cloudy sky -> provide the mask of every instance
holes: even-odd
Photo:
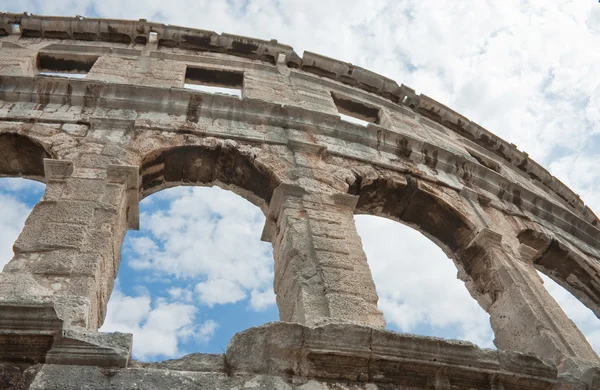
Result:
[[[582,196],[593,209],[600,210],[600,117],[600,4],[595,0],[550,1],[544,0],[466,0],[453,2],[434,0],[331,0],[162,1],[80,0],[0,0],[0,10],[46,14],[148,20],[269,39],[292,45],[298,53],[311,51],[354,63],[395,79],[450,106],[525,151]],[[278,319],[272,289],[273,270],[271,246],[258,240],[265,219],[259,209],[234,194],[215,188],[179,188],[159,192],[141,203],[141,231],[128,233],[123,249],[124,257],[103,330],[134,333],[134,357],[145,360],[172,358],[191,352],[222,352],[232,334],[245,328]],[[456,278],[456,269],[436,246],[410,228],[377,217],[357,216],[356,221],[380,296],[380,304],[390,329],[473,341],[483,347],[493,347],[488,315],[481,310]],[[0,203],[6,206],[0,224],[0,267],[11,258],[11,246],[31,208],[43,193],[43,185],[14,179],[0,179]],[[600,352],[600,320],[549,279],[546,286],[596,348]]]

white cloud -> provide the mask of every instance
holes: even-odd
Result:
[[[133,354],[135,358],[147,360],[178,357],[184,353],[183,347],[186,342],[193,338],[204,343],[209,342],[219,324],[212,319],[200,324],[195,323],[199,313],[198,308],[189,304],[178,302],[169,302],[163,298],[154,298],[148,295],[127,296],[116,287],[109,302],[106,319],[101,329],[104,333],[117,331],[134,334]]]
[[[236,96],[241,99],[241,89],[232,88],[228,88],[209,86],[204,85],[188,84],[184,84],[184,88],[191,89],[203,92],[215,94],[219,94],[232,95]]]
[[[584,201],[596,212],[600,212],[600,170],[597,168],[600,167],[600,154],[592,155],[584,154],[578,155],[571,155],[563,157],[551,163],[549,168],[551,172],[572,189],[581,196]]]
[[[204,344],[209,342],[212,337],[213,337],[215,332],[218,327],[218,323],[213,320],[207,320],[201,325],[196,333],[195,337],[197,341]]]
[[[140,261],[145,261],[143,260],[146,256],[150,256],[154,253],[159,250],[159,249],[155,242],[151,238],[146,236],[132,238],[129,240],[129,244],[134,253],[135,253],[141,258]]]
[[[13,258],[12,246],[21,231],[25,221],[31,210],[32,209],[13,196],[1,193],[0,194],[0,203],[3,209],[2,216],[0,220],[0,269]]]
[[[25,194],[25,191],[38,194],[37,193],[41,194],[44,190],[45,184],[32,180],[17,178],[6,177],[4,178],[0,178],[0,192],[9,192]]]
[[[272,289],[269,289],[265,291],[251,290],[250,304],[252,308],[256,311],[262,311],[266,310],[270,306],[276,304],[276,295]]]
[[[168,289],[168,293],[171,299],[190,303],[193,301],[193,297],[192,292],[188,289],[183,288],[179,287],[175,287]]]
[[[224,304],[237,302],[246,298],[246,294],[236,282],[229,279],[214,279],[204,282],[198,283],[195,288],[195,290],[198,294],[199,301],[212,308],[215,304]]]
[[[160,192],[175,193],[178,197],[168,196],[161,198],[171,202],[164,208],[142,213],[140,222],[147,235],[131,239],[128,249],[133,256],[128,265],[139,270],[150,270],[162,275],[173,276],[181,280],[201,280],[194,289],[200,302],[211,307],[216,304],[234,303],[247,298],[254,290],[263,292],[267,296],[259,298],[252,294],[251,307],[262,310],[274,301],[265,298],[272,293],[273,263],[271,244],[259,241],[265,219],[260,209],[233,193],[216,188],[192,188],[180,187]]]

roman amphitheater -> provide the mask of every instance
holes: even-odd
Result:
[[[33,210],[14,246],[14,257],[0,274],[0,389],[264,389],[297,390],[476,389],[600,389],[600,360],[579,330],[546,291],[536,269],[548,275],[600,317],[600,223],[577,195],[515,146],[426,95],[362,68],[307,51],[300,58],[292,48],[281,43],[149,22],[40,16],[0,13],[0,176],[29,178],[47,184],[44,196]],[[223,355],[194,353],[178,360],[144,364],[131,359],[131,334],[99,333],[120,262],[120,250],[127,229],[138,229],[138,202],[154,192],[179,185],[218,186],[233,191],[261,208],[268,219],[261,238],[273,244],[276,296],[281,320],[235,334]],[[410,335],[386,330],[377,294],[352,216],[365,213],[389,218],[413,227],[434,241],[453,260],[468,291],[490,316],[497,350],[481,349],[468,342]],[[206,93],[184,88],[185,83],[240,88],[242,97]],[[46,76],[39,72],[83,73],[83,79]],[[366,127],[340,119],[341,113],[370,122]]]

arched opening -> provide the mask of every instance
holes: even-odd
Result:
[[[350,187],[350,192],[359,196],[356,214],[368,214],[380,216],[401,222],[415,228],[435,243],[449,256],[460,248],[473,235],[473,227],[471,222],[449,203],[445,199],[457,196],[450,191],[446,193],[444,187],[434,188],[425,183],[412,178],[402,176],[386,178],[382,177],[372,180],[357,175],[355,183]]]
[[[492,348],[494,335],[490,325],[489,316],[470,295],[463,282],[456,278],[457,270],[452,262],[436,244],[416,230],[397,222],[385,218],[366,215],[355,215],[355,221],[372,273],[379,297],[379,307],[382,311],[386,320],[388,329],[397,331],[444,338],[468,340],[482,347]]]
[[[380,300],[378,305],[384,314],[389,329],[425,335],[469,340],[482,347],[493,347],[493,335],[488,315],[470,295],[463,282],[457,279],[457,268],[449,258],[466,243],[474,232],[473,224],[454,206],[456,194],[441,187],[434,187],[409,176],[380,177],[370,180],[364,175],[357,175],[355,182],[349,190],[359,196],[356,213],[372,215],[356,215],[355,219],[371,269]]]
[[[35,205],[39,202],[44,193],[44,158],[52,158],[51,154],[41,145],[28,137],[13,133],[0,133],[0,184],[0,203],[3,207],[3,215],[0,219],[0,271],[10,261],[13,256],[12,246],[22,229],[26,219]]]
[[[116,285],[108,305],[107,315],[101,331],[120,331],[134,334],[133,357],[138,360],[153,361],[179,357],[193,352],[222,353],[233,335],[242,330],[279,319],[273,291],[273,258],[271,245],[259,240],[266,220],[261,208],[266,208],[277,183],[274,177],[261,167],[253,156],[245,155],[232,147],[216,146],[211,148],[193,147],[172,148],[149,153],[141,165],[141,193],[145,199],[140,202],[140,231],[128,231],[122,250],[122,259]]]
[[[171,148],[150,153],[143,159],[140,171],[142,178],[141,192],[143,197],[165,188],[182,185],[196,185],[205,186],[216,185],[230,190],[240,195],[261,208],[268,204],[275,189],[279,183],[272,173],[262,166],[256,157],[248,153],[243,153],[231,145],[216,144],[209,147],[190,146]]]
[[[259,240],[265,219],[261,210],[232,192],[213,187],[177,187],[164,190],[146,198],[140,205],[140,231],[130,231],[125,238],[117,283],[108,305],[107,316],[101,331],[118,331],[132,333],[134,337],[133,352],[134,359],[149,361],[175,358],[193,352],[222,353],[233,335],[247,328],[279,320],[273,290],[273,261],[271,245]]]
[[[12,248],[13,244],[17,238],[23,227],[26,219],[35,205],[39,202],[44,193],[45,186],[41,183],[31,180],[19,178],[0,177],[0,203],[3,209],[2,216],[0,219],[0,271],[12,258],[14,254]]]
[[[582,303],[568,291],[549,277],[538,271],[538,272],[544,283],[544,286],[549,293],[556,301],[567,315],[584,335],[595,351],[600,355],[600,321],[593,312]]]
[[[41,145],[29,138],[15,133],[2,133],[0,136],[0,155],[3,157],[0,160],[0,177],[23,177],[44,182],[44,158],[52,158],[51,154]]]

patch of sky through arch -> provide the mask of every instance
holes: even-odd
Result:
[[[12,246],[22,229],[26,219],[35,205],[43,196],[45,185],[36,181],[19,178],[0,178],[0,204],[2,207],[2,214],[0,217],[0,270],[10,261],[13,256]]]
[[[482,347],[493,348],[493,333],[489,321],[489,316],[469,294],[463,282],[457,279],[457,270],[454,264],[437,245],[416,230],[397,222],[380,217],[358,214],[355,218],[358,232],[361,237],[379,297],[379,308],[383,311],[388,329],[415,334],[453,339],[468,340]]]
[[[109,303],[106,321],[101,330],[134,333],[133,358],[149,361],[178,357],[193,352],[222,353],[231,337],[236,333],[251,327],[278,320],[278,313],[272,288],[273,280],[273,260],[271,244],[259,241],[265,219],[260,209],[234,193],[214,187],[178,187],[161,191],[143,200],[140,205],[140,231],[129,231],[123,244],[121,265],[116,285]]]

